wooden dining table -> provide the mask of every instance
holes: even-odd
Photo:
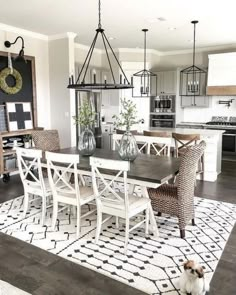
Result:
[[[127,182],[132,190],[135,185],[141,187],[142,197],[148,197],[149,199],[148,188],[156,188],[172,179],[178,172],[180,163],[180,159],[171,157],[149,155],[143,154],[139,154],[137,158],[132,162],[130,162],[130,169],[127,176]],[[121,160],[117,151],[108,150],[104,149],[96,149],[93,155],[95,157],[117,160]],[[91,176],[91,168],[89,162],[89,156],[80,156],[80,161],[78,167],[78,172],[83,175]],[[156,238],[158,235],[158,229],[153,210],[150,207],[150,229],[153,233]],[[79,156],[79,151],[77,147],[68,147],[70,148],[65,148],[54,151],[55,152],[65,154],[78,154]],[[115,166],[113,170],[106,170],[102,171],[103,176],[108,179],[116,174]],[[120,179],[121,181],[124,179]]]

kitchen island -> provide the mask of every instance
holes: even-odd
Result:
[[[149,130],[152,131],[164,131],[168,132],[171,136],[174,131],[174,133],[191,134],[200,134],[200,140],[204,140],[206,143],[206,149],[204,155],[204,169],[203,180],[212,182],[216,181],[217,177],[221,172],[222,149],[222,135],[224,132],[224,130],[215,130],[199,129],[177,128],[166,128],[150,127]],[[172,144],[174,147],[174,139]]]

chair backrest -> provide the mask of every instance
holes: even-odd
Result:
[[[67,154],[56,153],[50,152],[46,152],[45,155],[47,161],[47,165],[49,181],[52,192],[54,197],[61,196],[69,197],[71,196],[76,197],[78,204],[80,204],[80,195],[78,179],[78,173],[77,166],[79,162],[79,155]]]
[[[41,165],[42,151],[41,150],[33,149],[28,149],[17,147],[16,149],[17,161],[21,179],[25,190],[29,192],[36,189],[37,190],[45,191],[45,186],[43,178],[42,169]]]
[[[32,139],[35,146],[35,147],[44,151],[52,151],[60,149],[60,144],[59,135],[57,130],[38,130],[32,132]]]
[[[171,137],[170,133],[169,133],[166,131],[148,131],[144,130],[143,133],[144,136],[148,136],[159,137],[167,137],[165,138]]]
[[[113,160],[95,157],[91,156],[90,159],[90,163],[92,170],[92,177],[93,187],[97,202],[98,206],[102,206],[102,202],[105,200],[110,203],[115,205],[124,204],[126,212],[128,212],[129,204],[128,200],[127,179],[127,173],[130,169],[130,165],[129,161]],[[115,191],[114,186],[115,181],[123,182],[124,186],[124,198],[121,198],[117,192]],[[105,179],[102,173],[101,169],[116,171],[116,174],[113,176],[111,175],[110,179]]]
[[[186,151],[181,158],[178,181],[178,198],[184,202],[187,202],[187,200],[191,200],[192,203],[193,201],[194,191],[196,175],[197,167],[200,158],[204,152],[206,145],[205,141],[201,141],[200,144],[197,144],[186,148]]]
[[[116,130],[116,134],[124,134],[126,131],[125,130],[117,129]],[[139,133],[138,132],[137,130],[130,130],[131,134],[135,135]]]
[[[175,142],[176,155],[178,158],[178,153],[185,150],[185,148],[192,145],[197,144],[197,143],[200,139],[200,134],[186,134],[172,133],[172,137],[174,138]]]
[[[135,138],[138,145],[138,149],[140,153],[145,152],[146,154],[150,154],[151,147],[155,154],[159,156],[163,154],[167,156],[171,155],[170,154],[171,141],[172,141],[171,137],[158,137],[150,136],[138,135],[134,135]],[[119,134],[113,134],[113,150],[115,150],[120,145],[120,141],[123,135]]]

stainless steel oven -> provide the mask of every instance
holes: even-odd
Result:
[[[222,150],[224,155],[236,155],[236,130],[226,130],[223,134]]]
[[[175,115],[151,115],[150,119],[151,121],[150,123],[151,127],[157,127],[174,128],[175,126]]]
[[[152,98],[151,105],[151,112],[160,113],[174,112],[175,99],[175,95],[159,95],[161,96],[154,97]]]

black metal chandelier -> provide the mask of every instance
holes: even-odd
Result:
[[[99,20],[98,24],[98,28],[96,29],[96,33],[86,57],[81,69],[79,72],[78,77],[74,84],[74,77],[72,74],[69,78],[69,82],[68,89],[75,89],[79,91],[103,90],[122,89],[128,89],[133,87],[128,80],[114,52],[105,34],[101,24],[101,0],[98,0],[98,18]],[[86,83],[85,78],[88,71],[91,59],[99,33],[103,43],[111,74],[111,84],[105,77],[103,82],[97,80],[95,70],[92,78],[92,83]],[[121,72],[119,79],[118,78],[119,82],[116,81],[114,73],[112,67],[112,62],[111,58],[112,56]],[[111,54],[108,53],[109,49],[111,52]]]
[[[152,88],[155,89],[156,89],[157,81],[157,75],[150,71],[146,69],[146,34],[148,31],[148,29],[142,29],[142,30],[144,33],[144,69],[135,73],[132,77],[131,80],[132,85],[134,85],[134,87],[132,90],[132,96],[135,97],[149,97],[151,94],[151,79],[153,83],[154,81],[155,87]],[[140,92],[139,90],[138,96],[136,93],[135,88],[136,83],[139,87]],[[152,95],[156,96],[156,93],[152,93]],[[138,81],[135,79],[138,78]],[[154,80],[155,78],[155,82]]]
[[[10,48],[12,44],[13,45],[20,39],[22,41],[22,45],[21,50],[20,49],[18,56],[13,60],[20,62],[20,61],[24,61],[26,63],[27,61],[25,60],[24,53],[24,41],[23,37],[19,36],[14,40],[16,41],[12,42],[8,41],[8,40],[4,42],[5,47]]]
[[[207,72],[204,70],[200,68],[195,65],[195,54],[196,34],[196,24],[199,22],[196,20],[190,22],[194,25],[194,29],[193,50],[193,65],[187,68],[182,70],[180,73],[180,95],[183,96],[199,96],[204,95],[205,91],[204,88],[206,85],[206,80]]]

